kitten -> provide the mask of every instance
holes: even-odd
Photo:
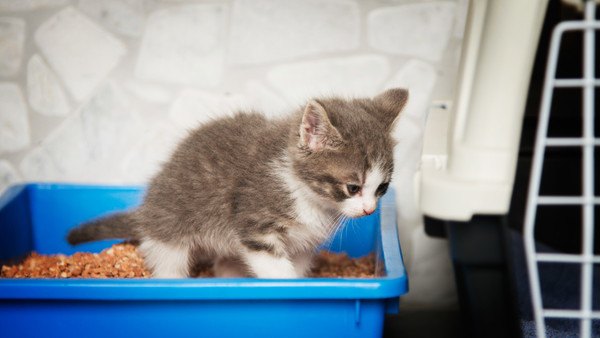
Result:
[[[193,131],[178,147],[159,173],[151,180],[143,202],[137,209],[108,216],[80,226],[68,233],[68,241],[72,244],[111,238],[130,238],[140,242],[139,248],[154,276],[160,278],[187,278],[193,266],[202,261],[212,261],[217,277],[252,276],[262,278],[297,278],[307,275],[315,250],[335,232],[342,219],[374,213],[379,198],[386,192],[392,175],[394,142],[390,135],[394,122],[407,101],[408,91],[401,89],[390,89],[372,99],[352,99],[328,98],[309,101],[304,108],[285,118],[268,121],[262,114],[242,113],[208,123]]]

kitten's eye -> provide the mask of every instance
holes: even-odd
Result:
[[[376,193],[377,195],[381,195],[385,194],[388,188],[389,184],[390,183],[383,183],[377,188]]]
[[[353,195],[359,192],[360,190],[360,186],[352,184],[347,184],[347,189],[349,193],[349,194]]]

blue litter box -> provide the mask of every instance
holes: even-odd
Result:
[[[356,258],[375,251],[383,276],[369,279],[345,278],[311,278],[291,280],[237,279],[182,279],[178,280],[130,279],[0,279],[0,336],[7,337],[237,337],[381,337],[384,314],[398,312],[398,297],[407,292],[407,280],[398,241],[393,190],[382,198],[379,209],[371,216],[351,221],[326,248],[332,251],[345,252]],[[137,206],[143,195],[143,189],[136,187],[118,187],[42,184],[31,184],[12,187],[0,199],[0,262],[17,259],[32,251],[44,254],[70,254],[79,251],[100,251],[117,241],[106,241],[72,247],[64,239],[68,230],[82,222],[108,213]]]

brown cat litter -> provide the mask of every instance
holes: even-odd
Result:
[[[143,260],[139,254],[135,245],[125,243],[121,243],[104,250],[100,254],[84,253],[76,253],[71,256],[59,255],[42,255],[32,252],[21,264],[11,265],[3,265],[0,273],[0,277],[11,278],[149,278],[151,274],[144,266]],[[371,255],[355,259],[349,257],[345,254],[339,254],[322,251],[317,257],[310,277],[350,277],[367,278],[374,277],[375,265],[374,255]],[[211,267],[198,271],[198,277],[214,277]]]

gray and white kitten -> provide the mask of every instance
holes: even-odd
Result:
[[[333,234],[343,218],[367,215],[374,212],[378,200],[386,191],[392,175],[394,142],[390,134],[394,122],[407,101],[408,91],[401,89],[390,89],[372,99],[351,99],[329,98],[310,100],[304,108],[283,119],[269,120],[257,113],[242,113],[208,123],[193,131],[178,147],[159,173],[150,182],[143,203],[135,210],[111,215],[80,226],[69,233],[68,241],[72,244],[111,238],[125,238],[138,240],[147,265],[157,278],[183,278],[189,276],[194,265],[200,262],[212,261],[217,277],[252,276],[262,278],[297,278],[307,275],[315,250]]]

